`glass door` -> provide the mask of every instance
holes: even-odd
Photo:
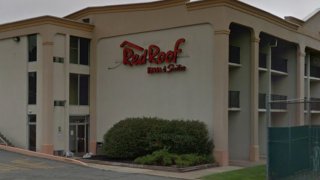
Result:
[[[28,115],[28,149],[32,151],[36,151],[36,115]]]
[[[89,130],[89,116],[70,116],[69,136],[69,147],[70,151],[76,154],[76,155],[80,155],[84,154],[88,152],[88,148]]]

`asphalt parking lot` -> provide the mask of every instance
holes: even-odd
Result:
[[[131,179],[140,180],[167,180],[171,179],[169,178],[140,174],[128,173],[116,172],[91,168],[67,163],[38,158],[26,156],[6,151],[0,150],[0,179],[11,180],[74,180],[72,179],[81,180],[106,180],[110,179],[115,180],[133,180]]]

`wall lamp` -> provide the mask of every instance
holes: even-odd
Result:
[[[20,37],[18,36],[16,37],[15,37],[12,39],[16,42],[20,42]]]

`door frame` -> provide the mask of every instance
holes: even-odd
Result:
[[[89,138],[90,132],[89,134],[90,129],[89,119],[89,115],[70,115],[69,117],[69,150],[76,154],[84,154],[88,152]],[[79,139],[78,129],[82,124],[84,127],[84,137],[83,139]],[[84,145],[83,146],[84,152],[79,152],[79,148],[78,144],[79,140],[83,140],[84,141]],[[75,132],[72,133],[76,136],[74,140],[71,143],[71,137],[70,139],[71,133],[71,127],[74,126],[75,128]],[[72,150],[70,145],[73,142],[75,146],[74,148],[76,149]]]
[[[28,114],[27,117],[27,142],[28,150],[35,151],[37,150],[37,115],[35,114]],[[35,139],[34,149],[31,148],[30,139],[30,126],[35,126],[35,134],[34,141]],[[34,118],[34,119],[31,123],[31,116],[35,117]]]

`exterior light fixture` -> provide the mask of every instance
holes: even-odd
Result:
[[[14,37],[13,40],[16,42],[20,42],[20,37],[16,36],[18,37]]]

